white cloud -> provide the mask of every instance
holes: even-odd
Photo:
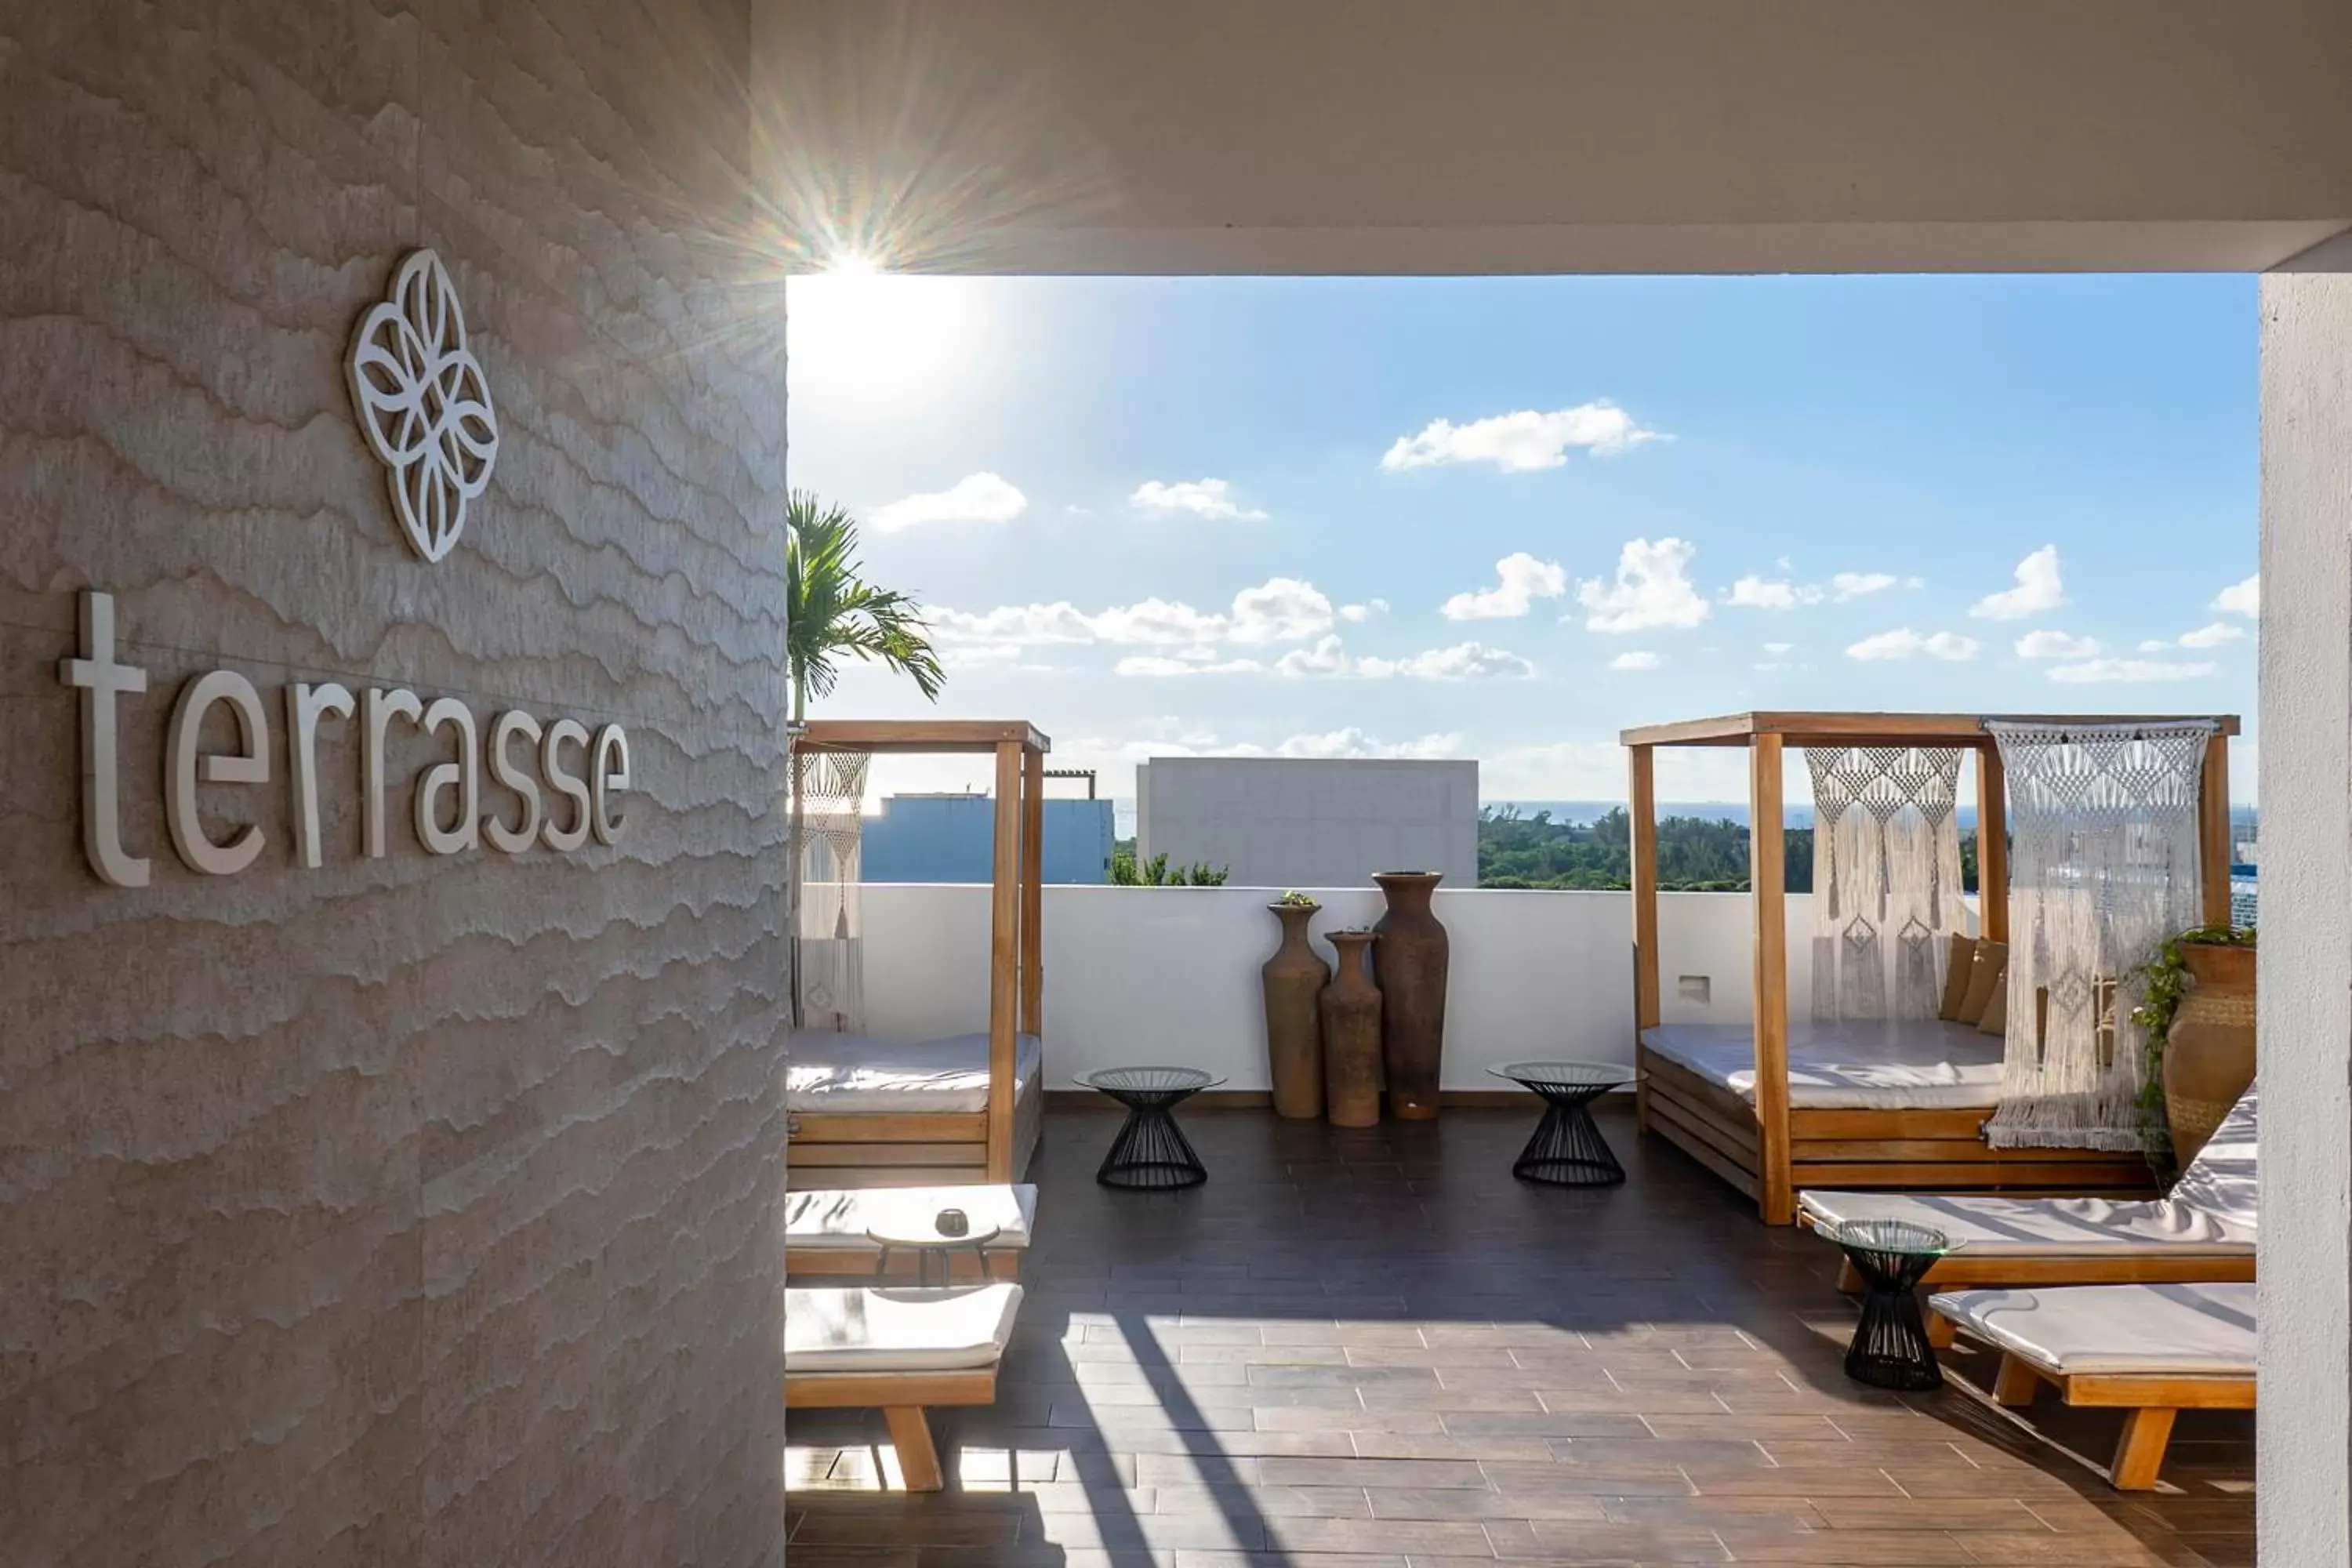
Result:
[[[1293,735],[1274,747],[1274,755],[1286,758],[1345,759],[1370,758],[1427,760],[1448,758],[1458,751],[1462,738],[1458,733],[1433,733],[1400,742],[1382,742],[1352,726],[1328,732]]]
[[[1762,645],[1763,652],[1775,657],[1784,656],[1792,650],[1794,645],[1787,642],[1769,642]]]
[[[1295,677],[1343,676],[1359,673],[1356,660],[1345,652],[1341,638],[1335,635],[1323,637],[1313,647],[1290,650],[1276,662],[1276,669],[1282,675]]]
[[[1200,611],[1188,605],[1152,598],[1129,605],[1110,607],[1090,619],[1096,640],[1114,644],[1180,645],[1220,639],[1230,631],[1232,623],[1225,616]]]
[[[1830,585],[1834,597],[1842,601],[1874,594],[1895,585],[1897,579],[1891,574],[1841,572],[1832,577]],[[1918,585],[1918,580],[1913,579],[1913,586]]]
[[[1748,574],[1737,580],[1728,594],[1727,601],[1731,605],[1779,611],[1818,603],[1824,597],[1823,590],[1812,584],[1800,584],[1785,580],[1768,580],[1755,574]]]
[[[1628,787],[1627,753],[1612,741],[1569,742],[1506,748],[1481,753],[1481,793],[1489,799],[1625,799]],[[1745,801],[1748,794],[1748,758],[1745,748],[1699,747],[1676,751],[1672,761],[1660,769],[1661,787],[1676,802]],[[1786,761],[1790,798],[1802,799],[1809,785],[1801,752],[1790,747]]]
[[[1001,523],[1017,518],[1027,509],[1027,498],[1017,488],[996,474],[983,471],[965,477],[945,491],[913,494],[875,510],[870,520],[877,531],[892,532],[924,524],[949,522]]]
[[[2105,658],[2053,667],[2048,673],[2053,680],[2069,683],[2154,683],[2195,679],[2213,674],[2217,667],[2210,662],[2182,663],[2134,658]]]
[[[1877,634],[1848,647],[1847,657],[1863,661],[1903,660],[1924,656],[1953,662],[1973,659],[1981,649],[1977,639],[1941,631],[1925,637],[1906,627]]]
[[[2015,652],[2021,658],[2084,659],[2095,657],[2103,651],[2100,643],[2095,638],[2074,636],[2053,629],[2037,629],[2021,637],[2015,645]]]
[[[1276,670],[1285,676],[1349,678],[1379,679],[1397,678],[1447,681],[1533,676],[1535,667],[1522,657],[1473,641],[1427,651],[1400,660],[1347,654],[1339,636],[1325,636],[1311,648],[1294,649],[1276,662]]]
[[[2257,574],[2222,590],[2210,604],[2210,608],[2219,612],[2242,616],[2248,618],[2258,618],[2260,611],[2260,577]]]
[[[1654,542],[1643,539],[1629,540],[1622,547],[1613,583],[1599,579],[1584,581],[1578,589],[1579,603],[1589,612],[1586,626],[1595,631],[1622,634],[1659,628],[1689,628],[1707,620],[1710,606],[1691,584],[1686,570],[1696,552],[1696,546],[1676,538],[1665,538]]]
[[[1641,427],[1627,413],[1604,400],[1551,412],[1524,410],[1457,425],[1440,417],[1414,436],[1399,437],[1384,454],[1381,465],[1384,470],[1396,471],[1454,463],[1490,462],[1504,472],[1524,472],[1561,467],[1570,448],[1584,449],[1597,456],[1612,456],[1638,444],[1662,438],[1658,433]]]
[[[1374,597],[1362,604],[1342,606],[1339,612],[1340,619],[1351,623],[1364,623],[1388,612],[1391,605],[1383,598]]]
[[[991,644],[1017,647],[1042,643],[1195,647],[1224,641],[1250,644],[1301,640],[1328,630],[1336,621],[1330,601],[1308,582],[1278,577],[1236,594],[1229,613],[1205,612],[1186,604],[1155,597],[1088,614],[1066,601],[999,607],[981,614],[940,608],[930,613],[931,626],[943,646]]]
[[[2014,569],[2015,587],[1988,595],[1972,606],[1971,614],[1981,618],[2019,619],[2063,606],[2064,602],[2057,546],[2046,545],[2026,556]]]
[[[1193,650],[1187,650],[1187,654],[1172,658],[1162,656],[1132,656],[1119,659],[1114,672],[1121,676],[1162,678],[1197,675],[1217,675],[1257,672],[1264,668],[1257,660],[1247,658],[1201,661],[1189,657]]]
[[[2248,635],[2244,627],[2231,623],[2215,622],[2182,635],[2178,640],[2180,647],[2196,649],[2211,648],[2243,640]]]
[[[1622,653],[1611,660],[1608,668],[1612,670],[1628,672],[1652,671],[1660,668],[1664,662],[1662,656],[1654,652],[1639,650]]]
[[[1444,602],[1440,612],[1450,620],[1517,617],[1528,615],[1535,599],[1557,597],[1567,591],[1567,574],[1557,562],[1542,561],[1527,552],[1519,551],[1496,562],[1497,587],[1453,595]]]
[[[1239,643],[1257,643],[1300,640],[1327,631],[1334,625],[1335,612],[1328,598],[1307,581],[1278,576],[1236,595],[1233,606],[1231,639]]]
[[[1228,481],[1210,477],[1200,480],[1168,483],[1157,480],[1144,481],[1129,497],[1130,504],[1139,509],[1164,513],[1186,513],[1211,520],[1264,520],[1267,515],[1264,510],[1244,508],[1232,497]]]

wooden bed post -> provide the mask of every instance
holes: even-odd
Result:
[[[990,1077],[985,1154],[985,1180],[1001,1184],[1011,1181],[1014,1112],[1013,1083],[1017,1047],[1020,912],[1022,899],[1020,816],[1024,746],[1016,741],[1003,741],[996,747],[990,984]]]
[[[2006,944],[2009,938],[2009,882],[2007,860],[2005,773],[1996,742],[1989,736],[1978,749],[1979,932],[1986,940]]]
[[[1661,1023],[1661,960],[1658,949],[1658,894],[1654,747],[1638,745],[1630,748],[1630,853],[1633,921],[1635,1058],[1638,1066],[1642,1034]],[[1650,1122],[1646,1076],[1636,1079],[1637,1128],[1646,1132]]]
[[[1042,911],[1045,788],[1043,751],[1024,749],[1020,940],[1020,1031],[1042,1037],[1043,984]]]
[[[1751,743],[1751,886],[1755,924],[1754,971],[1755,1105],[1759,1131],[1759,1195],[1762,1218],[1769,1225],[1789,1226],[1794,1219],[1788,1072],[1787,950],[1782,737],[1775,731],[1755,734]]]
[[[2228,735],[2217,731],[2207,742],[2200,780],[2200,868],[2203,922],[2210,926],[2231,925],[2230,870],[2233,860],[2229,792]]]

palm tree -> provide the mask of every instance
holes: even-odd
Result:
[[[945,672],[929,640],[917,601],[906,595],[875,586],[861,578],[856,521],[842,507],[823,502],[813,492],[795,490],[789,496],[786,586],[788,620],[786,647],[795,722],[805,720],[809,697],[829,695],[838,678],[838,660],[845,656],[877,661],[912,679],[925,697],[935,701],[944,683]]]

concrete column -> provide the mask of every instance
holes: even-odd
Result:
[[[2262,280],[2260,799],[2263,821],[2258,1054],[2264,1093],[2261,1170],[2259,1527],[2261,1560],[2284,1564],[2352,1563],[2352,275],[2277,273]]]

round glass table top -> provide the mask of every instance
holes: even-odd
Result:
[[[933,1226],[915,1225],[887,1226],[866,1230],[866,1239],[878,1246],[897,1249],[981,1247],[999,1239],[1001,1227],[992,1226],[960,1236],[950,1236],[940,1233]]]
[[[1074,1080],[1081,1086],[1113,1094],[1157,1094],[1202,1091],[1226,1080],[1191,1067],[1141,1066],[1102,1069],[1077,1076]]]
[[[1566,1089],[1609,1089],[1635,1083],[1638,1075],[1633,1069],[1621,1064],[1570,1061],[1529,1061],[1506,1064],[1488,1068],[1489,1073],[1530,1087],[1538,1085]]]
[[[1948,1236],[1937,1229],[1900,1220],[1857,1220],[1819,1227],[1825,1237],[1843,1248],[1900,1256],[1940,1257],[1955,1250]]]

